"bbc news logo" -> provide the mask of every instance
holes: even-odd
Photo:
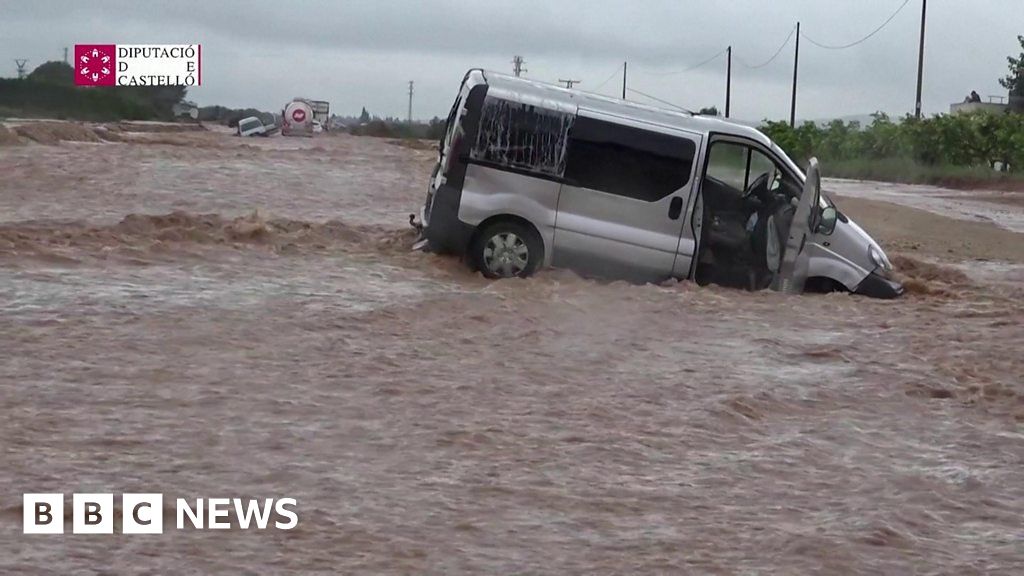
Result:
[[[75,84],[82,86],[200,86],[202,78],[202,56],[201,45],[126,45],[104,44],[75,44]]]
[[[297,502],[294,498],[266,499],[214,498],[189,500],[178,497],[175,502],[175,529],[232,529],[236,526],[241,529],[269,529],[292,530],[298,525]],[[164,530],[163,495],[158,493],[126,493],[121,495],[121,534],[161,534]],[[106,493],[77,493],[72,495],[72,533],[77,534],[113,534],[115,516],[114,495]],[[23,494],[23,533],[28,534],[63,534],[65,529],[64,495],[60,493]]]

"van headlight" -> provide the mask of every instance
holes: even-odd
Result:
[[[886,272],[892,272],[892,265],[884,253],[874,245],[869,245],[869,258],[876,266]]]

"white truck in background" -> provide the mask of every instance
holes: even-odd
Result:
[[[313,110],[306,100],[296,99],[286,105],[282,111],[282,117],[281,134],[284,136],[304,136],[311,137],[313,134]]]
[[[330,113],[330,105],[328,101],[307,100],[311,107],[312,107],[314,120],[318,122],[323,130],[328,130]]]
[[[329,118],[329,103],[325,101],[319,101],[302,98],[294,98],[292,102],[288,103],[282,111],[282,120],[281,133],[285,136],[312,136],[316,133],[321,132],[326,125]]]
[[[253,116],[239,120],[236,129],[236,135],[244,137],[251,136],[262,136],[266,137],[271,135],[276,130],[276,126],[272,125],[265,125],[260,118]]]

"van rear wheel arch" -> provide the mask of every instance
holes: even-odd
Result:
[[[477,226],[469,240],[466,252],[467,260],[472,267],[490,278],[496,278],[507,277],[488,268],[485,255],[488,242],[497,235],[502,234],[504,238],[519,238],[528,250],[526,265],[514,276],[525,277],[533,275],[540,267],[544,261],[545,249],[543,238],[537,228],[527,219],[512,214],[503,214],[487,218]]]

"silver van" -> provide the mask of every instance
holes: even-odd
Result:
[[[840,290],[884,298],[899,297],[904,288],[891,278],[892,267],[880,246],[821,193],[817,162],[812,159],[806,175],[776,144],[755,129],[716,119],[660,109],[474,68],[467,73],[449,117],[418,225],[430,249],[461,254],[487,277],[527,277],[543,266],[567,267],[589,274],[648,282],[674,278],[756,289],[770,288],[791,293]]]

